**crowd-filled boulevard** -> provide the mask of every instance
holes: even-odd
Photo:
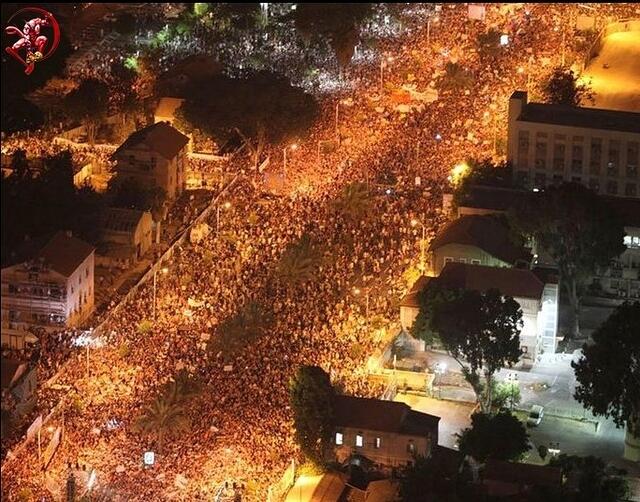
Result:
[[[342,105],[334,95],[322,101],[322,117],[307,137],[271,147],[270,166],[277,171],[282,164],[284,148],[296,141],[297,147],[287,152],[286,196],[265,198],[264,176],[239,161],[229,168],[242,173],[221,200],[230,203],[220,211],[220,233],[213,232],[197,244],[185,244],[164,266],[169,272],[158,275],[156,321],[152,320],[153,284],[149,280],[103,329],[104,346],[89,351],[89,378],[85,350],[74,352],[61,369],[56,384],[63,391],[44,388],[43,395],[67,396],[63,413],[57,414],[51,425],[64,424],[64,440],[46,474],[40,471],[37,448],[32,444],[9,460],[2,470],[2,500],[13,500],[26,486],[43,501],[48,499],[47,485],[63,487],[70,462],[81,462],[97,470],[96,483],[125,500],[209,500],[220,483],[228,480],[246,483],[248,500],[265,501],[268,488],[298,454],[288,402],[288,380],[300,364],[320,364],[345,393],[379,397],[384,389],[367,381],[369,359],[378,352],[398,317],[398,302],[407,288],[406,271],[419,265],[421,228],[410,225],[413,218],[425,223],[428,238],[444,223],[440,201],[453,167],[464,160],[500,157],[506,129],[508,96],[516,89],[532,88],[562,57],[580,60],[569,32],[569,18],[561,5],[529,4],[512,15],[498,12],[497,3],[489,8],[487,23],[509,34],[509,43],[494,57],[480,57],[475,32],[486,25],[468,20],[466,5],[443,6],[437,25],[425,25],[408,39],[381,49],[389,60],[383,80],[396,88],[412,83],[422,93],[443,73],[447,62],[457,62],[474,76],[467,90],[440,91],[439,100],[399,112],[390,87],[381,85],[380,64],[373,64],[367,71],[357,70],[360,80],[350,94],[341,95]],[[203,382],[203,391],[187,404],[191,429],[173,435],[158,452],[155,435],[135,433],[131,425],[156,398],[162,386],[183,369]],[[285,283],[276,267],[286,249],[306,236],[320,256],[311,279],[299,285]],[[255,323],[257,335],[232,350],[216,344],[220,324],[240,314],[245,324]],[[357,181],[368,184],[371,196],[362,213],[340,209],[335,202],[349,185]],[[337,126],[340,145],[332,152],[319,152],[318,142],[336,139],[336,105],[339,110]],[[623,17],[628,6],[610,4],[600,15]],[[147,450],[156,450],[155,466],[145,469],[142,459]],[[216,211],[208,225],[216,229]],[[187,481],[176,487],[177,474]]]

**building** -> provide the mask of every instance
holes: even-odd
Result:
[[[12,359],[8,359],[2,358],[1,365],[1,404],[3,417],[2,418],[2,437],[4,438],[9,431],[7,419],[11,422],[20,419],[30,412],[35,406],[37,399],[37,366],[29,362]]]
[[[164,190],[168,199],[172,200],[178,197],[185,189],[185,177],[186,155],[189,138],[178,131],[167,122],[158,122],[134,133],[115,151],[111,158],[116,161],[116,176],[122,180],[133,179],[137,181],[145,188],[158,187]]]
[[[333,455],[340,463],[352,457],[363,457],[383,468],[411,465],[416,455],[429,456],[438,443],[438,425],[441,418],[412,410],[404,403],[348,396],[336,396],[334,407],[335,413],[335,429],[333,441],[334,447]]]
[[[529,496],[534,495],[537,489],[543,489],[548,496],[554,495],[560,495],[562,488],[562,470],[558,467],[545,466],[511,462],[489,459],[480,473],[480,479],[486,495],[492,498],[515,500],[529,500]]]
[[[528,268],[533,258],[529,250],[512,242],[509,226],[505,218],[498,215],[467,215],[454,220],[445,226],[432,241],[429,249],[432,269],[437,276],[447,263],[454,262],[500,267],[511,267]]]
[[[610,267],[600,270],[594,271],[594,275],[588,280],[589,289],[588,294],[592,301],[607,301],[620,302],[626,299],[640,298],[640,198],[634,198],[602,196],[618,215],[624,226],[625,233],[624,242],[626,249],[622,254],[611,262]],[[537,197],[536,193],[514,189],[501,188],[485,186],[475,186],[467,191],[457,207],[456,215],[461,216],[475,214],[504,214],[521,199]],[[555,267],[554,261],[546,251],[538,248],[534,260],[534,266]]]
[[[509,100],[507,160],[512,164],[517,182],[528,188],[540,188],[565,181],[572,181],[584,184],[599,194],[629,197],[640,197],[638,170],[640,158],[640,113],[535,103],[529,103],[527,93],[522,91],[515,91]]]
[[[98,265],[111,266],[121,265],[125,267],[135,262],[145,255],[152,245],[153,241],[153,220],[150,212],[120,208],[108,208],[101,214],[100,225],[100,242],[96,259]]]
[[[175,118],[175,113],[178,108],[180,108],[184,100],[180,98],[166,97],[161,97],[155,111],[154,118],[154,123],[167,122],[171,125],[173,125]]]
[[[536,270],[495,267],[460,263],[447,263],[439,276],[431,278],[422,277],[400,303],[400,316],[403,329],[408,331],[412,326],[419,312],[419,295],[428,288],[435,286],[450,289],[463,289],[484,292],[492,288],[497,289],[504,295],[511,296],[520,306],[523,312],[523,326],[520,336],[520,343],[523,353],[521,361],[527,365],[532,364],[541,353],[555,353],[557,345],[558,295],[557,278],[551,274]]]
[[[91,314],[94,304],[94,247],[68,233],[58,231],[44,247],[31,254],[30,258],[2,269],[2,327],[12,329],[26,329],[30,326],[41,326],[47,328],[77,326]]]

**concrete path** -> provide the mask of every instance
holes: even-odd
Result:
[[[287,502],[312,502],[314,493],[323,479],[324,475],[309,476],[303,475],[298,477],[293,487],[289,491],[285,500]]]

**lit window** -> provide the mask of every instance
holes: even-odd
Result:
[[[356,447],[363,447],[363,436],[359,434],[357,434],[356,437]]]
[[[335,441],[337,445],[342,445],[343,443],[343,434],[338,432],[337,431]]]
[[[376,437],[375,440],[375,448],[379,449],[381,446],[381,439],[380,437]]]
[[[409,441],[409,442],[407,446],[407,451],[410,453],[415,453],[415,444],[412,442],[414,441]]]

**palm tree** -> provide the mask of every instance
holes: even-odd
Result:
[[[494,29],[490,29],[488,32],[479,34],[478,37],[478,42],[480,55],[486,57],[493,58],[498,56],[500,52],[500,45],[501,33]]]
[[[473,78],[471,74],[463,68],[460,64],[448,62],[445,67],[445,75],[440,78],[438,85],[443,90],[455,90],[464,88],[470,86],[473,82]]]
[[[341,195],[334,201],[334,207],[340,212],[353,219],[357,219],[367,213],[371,205],[371,201],[369,191],[366,184],[361,182],[353,182],[343,188]]]
[[[285,251],[277,265],[277,274],[287,284],[292,285],[307,281],[313,278],[316,269],[321,263],[323,254],[321,249],[312,243],[308,235],[304,235],[298,242],[290,245]]]
[[[222,322],[218,327],[218,337],[211,339],[210,349],[221,346],[227,354],[232,353],[238,348],[264,332],[272,320],[271,316],[260,303],[253,300],[243,306],[238,313]]]
[[[190,425],[185,409],[183,401],[180,400],[176,401],[176,396],[168,395],[164,395],[156,398],[134,425],[134,431],[145,434],[157,433],[157,442],[158,452],[162,453],[165,436],[188,430]]]

